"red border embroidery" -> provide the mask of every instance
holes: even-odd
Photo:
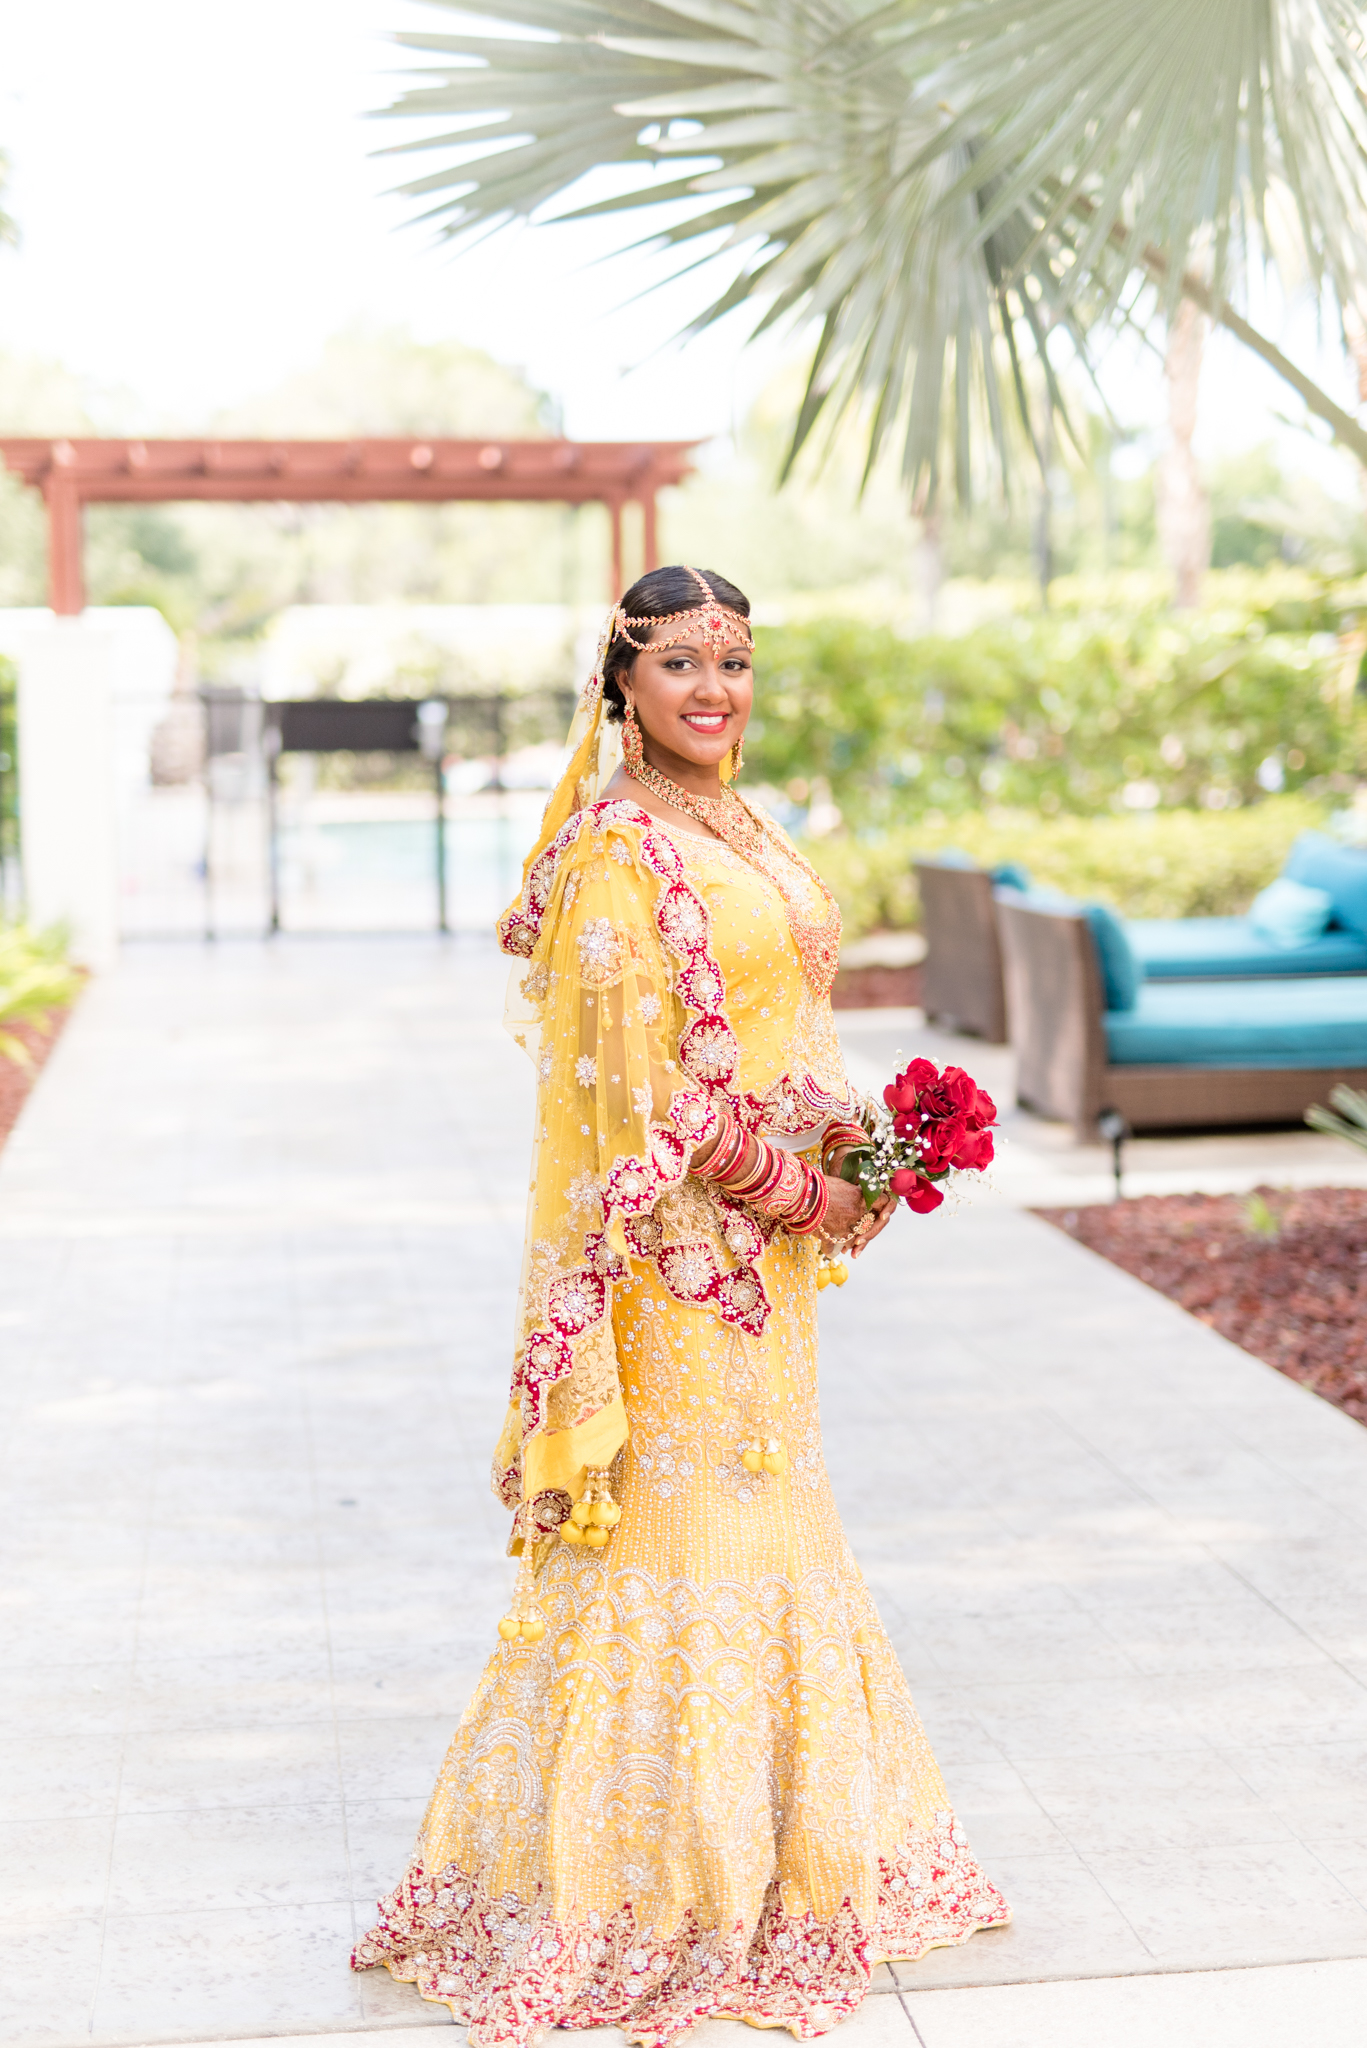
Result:
[[[477,1880],[450,1866],[432,1880],[416,1861],[394,1892],[381,1902],[379,1924],[356,1946],[352,1968],[383,1966],[467,2023],[472,2048],[522,2048],[540,2028],[623,2025],[636,2041],[665,2045],[707,2017],[745,2018],[788,2028],[804,2040],[827,2031],[859,2007],[875,1961],[886,1955],[911,1960],[933,1947],[961,1945],[976,1932],[1010,1921],[1007,1903],[970,1856],[950,1814],[926,1834],[915,1830],[896,1859],[880,1859],[876,1923],[863,1928],[847,1898],[828,1920],[785,1914],[776,1884],[769,1887],[755,1928],[705,1929],[692,1913],[666,1938],[638,1927],[629,1901],[610,1914],[556,1921],[543,1896],[491,1898]]]

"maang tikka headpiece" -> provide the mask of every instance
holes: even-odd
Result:
[[[716,656],[725,648],[739,644],[753,651],[754,643],[749,622],[743,615],[719,603],[701,573],[689,566],[687,572],[699,586],[704,601],[701,605],[662,616],[630,619],[618,605],[610,623],[609,641],[618,636],[638,651],[658,652],[699,634],[705,646]],[[660,628],[676,624],[680,630],[663,638],[654,637]],[[630,629],[634,625],[643,626],[648,634],[646,640],[637,640]]]

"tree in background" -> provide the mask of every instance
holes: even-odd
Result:
[[[1203,347],[1209,322],[1191,300],[1183,300],[1176,310],[1168,335],[1165,370],[1169,401],[1169,441],[1159,461],[1157,516],[1164,552],[1173,576],[1176,605],[1181,609],[1193,609],[1200,601],[1202,581],[1211,559],[1211,507],[1193,451]]]
[[[571,212],[623,215],[673,201],[671,223],[652,232],[657,248],[724,262],[730,275],[694,325],[749,307],[757,332],[779,320],[816,325],[810,375],[790,426],[788,466],[817,429],[858,416],[869,472],[897,441],[903,482],[917,506],[931,507],[946,471],[965,500],[985,466],[1005,483],[1023,444],[1041,459],[1044,408],[1065,410],[1049,342],[1060,328],[1085,362],[1122,320],[1161,328],[1187,300],[1275,368],[1345,445],[1367,461],[1367,432],[1237,309],[1252,265],[1326,292],[1345,316],[1367,281],[1367,63],[1358,10],[1343,0],[1081,0],[756,0],[491,0],[479,13],[518,34],[412,32],[399,40],[438,58],[392,111],[454,124],[399,147],[439,153],[439,166],[407,187],[453,237],[564,208],[581,176],[602,166],[637,168],[639,188]]]

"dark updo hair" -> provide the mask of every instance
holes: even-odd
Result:
[[[620,608],[629,620],[647,622],[701,607],[703,599],[693,572],[681,565],[668,565],[646,573],[624,594]],[[626,705],[621,680],[630,674],[639,649],[619,635],[613,638],[604,658],[603,695],[606,718],[612,722],[623,722]],[[715,571],[699,570],[717,604],[749,619],[751,604],[743,592]]]

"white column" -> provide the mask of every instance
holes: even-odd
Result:
[[[0,611],[0,650],[14,658],[18,673],[18,740],[21,852],[27,917],[39,928],[58,923],[69,927],[74,959],[94,969],[110,964],[117,950],[119,931],[119,813],[120,785],[132,775],[147,777],[145,749],[129,743],[127,707],[165,701],[175,676],[176,639],[159,614],[147,607],[93,609],[75,618],[55,617],[45,610]],[[140,728],[148,719],[135,712],[132,723]]]

